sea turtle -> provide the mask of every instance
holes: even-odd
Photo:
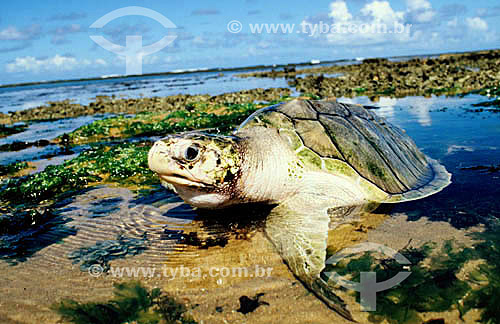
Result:
[[[449,184],[451,176],[441,164],[423,154],[405,132],[360,105],[346,104],[333,100],[301,100],[297,99],[258,110],[245,120],[231,136],[214,135],[195,132],[172,135],[156,142],[148,154],[149,168],[157,173],[164,184],[172,186],[182,199],[194,206],[202,208],[217,208],[246,203],[263,203],[276,205],[266,220],[266,233],[295,275],[327,304],[347,318],[353,319],[342,301],[332,293],[320,275],[325,266],[326,248],[330,218],[341,215],[346,207],[378,202],[391,203],[419,199],[438,192]]]

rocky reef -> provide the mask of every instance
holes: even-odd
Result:
[[[118,98],[114,96],[97,96],[94,101],[86,105],[79,104],[68,100],[53,102],[49,102],[45,105],[29,109],[12,112],[8,114],[0,114],[0,124],[9,124],[24,121],[32,121],[49,120],[99,114],[136,114],[142,112],[171,112],[182,109],[197,102],[204,102],[212,104],[220,104],[231,103],[235,104],[250,103],[257,101],[272,101],[291,94],[291,90],[286,88],[271,88],[267,89],[257,88],[258,89],[245,90],[212,96],[207,94],[197,95],[182,94],[165,97],[137,98]]]
[[[384,58],[365,59],[359,64],[325,66],[303,69],[288,69],[281,71],[269,71],[240,74],[239,77],[284,77],[288,79],[288,83],[302,93],[314,94],[320,97],[351,97],[362,95],[371,97],[384,96],[402,97],[412,95],[451,94],[465,94],[487,88],[497,87],[500,81],[500,50],[489,50],[476,52],[456,54],[445,54],[429,58],[415,58],[408,60],[391,60]],[[332,77],[327,74],[339,74]]]

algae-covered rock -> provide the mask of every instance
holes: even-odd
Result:
[[[158,182],[147,166],[147,154],[151,144],[147,142],[139,143],[126,143],[113,146],[100,145],[83,152],[78,156],[59,165],[49,165],[41,172],[22,177],[9,179],[3,184],[0,194],[0,199],[14,204],[25,203],[35,203],[49,199],[53,199],[63,194],[68,195],[89,186],[105,182],[112,183],[119,183],[144,187]]]
[[[267,89],[257,88],[212,96],[207,94],[197,95],[182,94],[165,97],[137,98],[120,98],[104,96],[97,96],[94,101],[86,105],[74,103],[69,100],[50,102],[43,106],[13,112],[6,115],[0,115],[0,123],[13,123],[21,121],[42,120],[52,120],[64,118],[72,118],[80,116],[103,114],[136,114],[142,112],[172,112],[178,110],[183,110],[188,105],[199,102],[206,102],[212,104],[236,104],[251,103],[255,101],[272,101],[291,94],[291,90],[286,88],[269,88]]]
[[[5,165],[0,165],[0,176],[11,175],[29,167],[28,163],[26,162],[15,162]]]
[[[359,95],[374,97],[381,96],[389,96],[402,97],[410,95],[420,95],[443,94],[450,95],[471,93],[486,88],[498,87],[500,79],[500,50],[483,51],[443,55],[433,58],[416,58],[408,60],[366,59],[359,64],[352,64],[323,66],[291,71],[257,72],[239,75],[243,77],[285,77],[289,79],[288,83],[302,93],[308,93],[324,97],[334,96],[339,97],[351,97]],[[324,74],[338,74],[332,77]]]
[[[26,131],[27,126],[26,124],[8,125],[0,124],[0,138],[5,137],[18,133],[23,132],[25,129]]]
[[[213,104],[209,102],[197,102],[191,104],[182,110],[178,110],[166,113],[141,113],[134,116],[126,115],[117,116],[95,121],[93,123],[80,127],[68,135],[70,142],[78,144],[108,140],[112,140],[135,137],[165,136],[167,134],[192,130],[197,129],[209,129],[213,132],[219,132],[226,133],[230,131],[239,124],[252,113],[264,105],[250,103],[226,104]]]

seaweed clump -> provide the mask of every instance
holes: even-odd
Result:
[[[497,224],[483,233],[474,234],[475,238],[482,240],[474,249],[480,259],[486,261],[479,264],[477,268],[468,274],[470,281],[478,287],[470,291],[459,305],[458,309],[462,315],[474,308],[483,309],[481,316],[481,322],[486,323],[500,323],[500,308],[497,306],[500,305],[500,224]]]
[[[59,313],[62,317],[62,319],[76,324],[120,324],[128,322],[132,322],[140,324],[147,324],[162,323],[171,324],[175,323],[188,324],[195,324],[195,321],[185,314],[187,310],[185,306],[179,303],[172,297],[167,294],[161,292],[160,288],[155,288],[149,291],[138,282],[114,284],[114,298],[106,302],[94,302],[82,303],[72,300],[64,300],[52,306],[52,309]]]
[[[410,248],[401,253],[406,256],[412,264],[410,276],[397,287],[377,293],[377,311],[370,315],[369,320],[373,322],[378,322],[385,318],[391,323],[419,323],[424,321],[418,314],[424,312],[442,312],[458,306],[459,302],[471,288],[467,283],[458,279],[457,274],[466,262],[473,257],[471,249],[466,248],[456,253],[451,242],[446,242],[437,256],[431,256],[432,246],[428,245],[418,249]],[[376,265],[377,281],[385,281],[396,275],[400,270],[399,264],[394,260],[385,260],[384,264]],[[423,261],[430,257],[429,266]]]
[[[481,323],[500,323],[500,267],[500,225],[492,225],[484,232],[474,234],[475,238],[481,241],[472,248],[464,248],[456,246],[450,241],[445,242],[441,249],[437,250],[433,244],[426,244],[418,248],[406,248],[400,251],[411,263],[411,275],[400,284],[388,290],[377,292],[376,311],[372,312],[368,318],[371,322],[379,323],[385,320],[391,323],[424,323],[421,313],[430,312],[442,312],[457,309],[462,317],[472,309],[481,309]],[[377,259],[371,252],[367,252],[362,255],[343,260],[334,266],[328,264],[325,271],[335,272],[342,276],[347,276],[351,280],[359,282],[361,272],[372,271],[376,273],[377,282],[385,281],[395,276],[402,269],[395,259]],[[478,264],[470,271],[466,265],[475,260]],[[465,270],[465,275],[457,275]],[[359,303],[359,293],[355,294]]]

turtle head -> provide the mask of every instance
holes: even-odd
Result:
[[[205,208],[216,208],[225,206],[231,203],[232,193],[235,189],[236,182],[240,172],[241,156],[238,147],[238,137],[214,135],[195,132],[172,135],[156,142],[149,152],[148,157],[149,168],[158,174],[162,183],[167,186],[171,184],[182,199],[193,206]]]

